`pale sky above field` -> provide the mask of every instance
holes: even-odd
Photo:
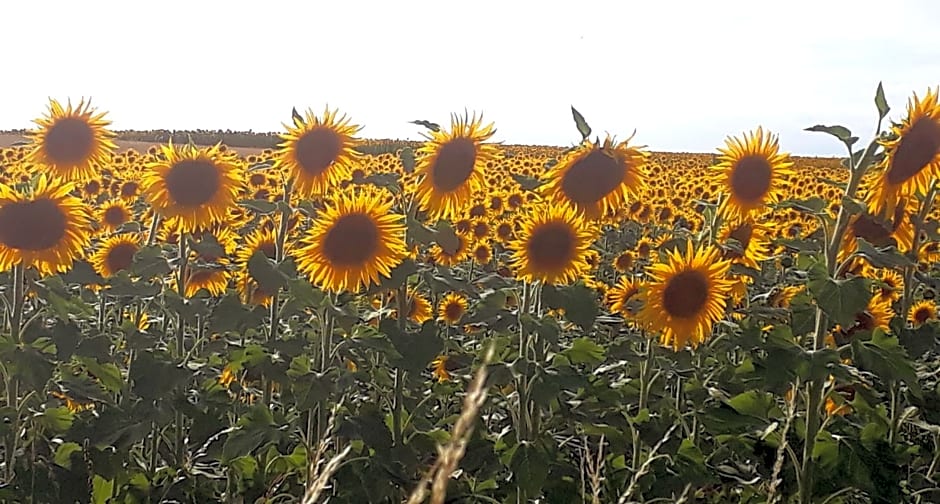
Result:
[[[910,94],[940,85],[940,1],[802,0],[763,2],[750,0],[682,1],[409,1],[365,0],[282,2],[198,0],[124,1],[33,1],[3,2],[4,24],[0,37],[5,56],[0,81],[0,129],[25,128],[44,112],[48,97],[76,100],[90,96],[118,129],[218,129],[280,131],[293,106],[321,111],[326,104],[348,113],[367,138],[419,138],[420,128],[406,123],[414,118],[446,123],[451,112],[480,111],[498,130],[494,140],[510,143],[570,145],[580,139],[572,121],[569,106],[579,108],[596,132],[624,138],[636,130],[635,142],[655,150],[712,152],[726,137],[761,125],[780,134],[783,149],[799,154],[842,155],[841,145],[822,134],[801,131],[812,124],[843,124],[867,141],[877,118],[872,100],[878,82],[883,80],[894,120],[900,117]]]

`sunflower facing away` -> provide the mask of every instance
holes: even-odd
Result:
[[[431,219],[454,219],[458,217],[461,210],[468,205],[473,194],[481,190],[484,184],[484,169],[487,163],[496,159],[499,151],[495,145],[486,142],[495,132],[493,123],[483,127],[481,118],[474,114],[472,118],[452,116],[451,131],[432,131],[428,141],[416,151],[417,161],[415,169],[418,180],[415,190],[415,198]]]
[[[224,150],[221,145],[200,149],[192,145],[176,146],[171,144],[162,147],[162,157],[149,164],[141,179],[142,192],[155,211],[165,219],[178,218],[182,232],[189,232],[225,221],[230,208],[235,206],[238,193],[243,184],[243,168],[233,151]]]
[[[111,277],[120,271],[129,269],[132,265],[135,255],[140,248],[141,238],[137,234],[125,233],[112,236],[99,244],[96,250],[90,258],[90,262],[97,273],[103,277]]]
[[[645,170],[649,154],[638,147],[628,146],[630,139],[617,143],[608,136],[602,144],[586,141],[566,155],[543,176],[547,182],[539,189],[548,200],[569,205],[590,218],[596,218],[607,215],[624,206],[629,197],[637,197],[645,182]]]
[[[34,144],[29,156],[31,162],[47,168],[53,175],[69,181],[84,181],[96,177],[96,167],[107,163],[116,147],[113,141],[115,134],[106,128],[111,122],[104,119],[105,113],[97,113],[90,103],[83,100],[74,109],[70,100],[64,108],[58,101],[51,99],[49,106],[49,113],[44,117],[34,121],[41,129],[29,132]]]
[[[29,194],[22,194],[5,185],[0,185],[0,271],[6,271],[16,264],[22,264],[27,267],[35,267],[43,276],[68,271],[74,260],[81,257],[84,249],[88,245],[91,228],[91,214],[82,201],[70,194],[73,190],[72,183],[58,183],[50,181],[45,175],[41,175],[34,190]]]
[[[236,287],[242,299],[247,303],[257,305],[269,306],[273,293],[265,292],[251,274],[248,268],[248,263],[253,255],[259,250],[268,258],[274,260],[276,256],[276,232],[272,229],[257,228],[244,237],[244,242],[235,253],[235,260],[238,270],[236,277]]]
[[[517,240],[513,240],[508,247],[511,252],[511,262],[518,278],[529,282],[538,281],[549,284],[568,284],[576,281],[591,268],[586,259],[589,250],[599,233],[595,226],[584,221],[572,207],[561,205],[540,205],[523,218]]]
[[[760,211],[767,205],[778,201],[782,190],[782,178],[791,173],[790,168],[793,164],[786,153],[780,153],[777,137],[763,131],[762,127],[758,127],[756,132],[745,134],[743,138],[728,137],[724,148],[719,148],[719,163],[713,167],[718,173],[719,178],[729,196],[721,205],[721,214],[730,220],[742,219]]]
[[[379,282],[379,276],[387,276],[407,255],[405,240],[405,227],[402,215],[391,212],[391,202],[383,202],[378,198],[365,193],[354,195],[342,193],[319,214],[293,254],[299,271],[309,277],[312,283],[324,290],[339,292],[347,290],[354,292]]]
[[[902,196],[926,193],[929,187],[940,174],[940,103],[938,103],[938,90],[929,90],[922,100],[915,95],[907,104],[907,117],[900,123],[892,127],[893,139],[882,143],[886,156],[872,188],[868,194],[867,200],[869,211],[876,215],[886,211],[890,214]]]
[[[648,281],[640,296],[644,306],[638,315],[640,321],[654,331],[661,332],[660,343],[677,351],[689,344],[694,348],[705,341],[711,333],[713,324],[723,316],[734,283],[726,277],[730,269],[730,261],[721,259],[721,252],[715,247],[694,249],[692,243],[688,242],[685,254],[676,249],[666,254],[666,261],[653,264],[647,268]]]
[[[341,182],[350,178],[353,168],[358,165],[360,156],[355,149],[361,142],[355,135],[361,130],[360,126],[350,124],[350,120],[345,115],[340,116],[337,110],[331,111],[327,106],[322,117],[317,117],[311,110],[307,110],[303,122],[295,116],[292,127],[285,124],[287,132],[280,135],[282,142],[276,156],[278,165],[288,170],[294,182],[293,188],[300,197],[308,198],[324,194],[331,188],[338,186]]]

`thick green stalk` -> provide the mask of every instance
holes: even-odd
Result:
[[[910,254],[913,264],[905,267],[903,278],[903,291],[901,317],[905,317],[911,307],[913,299],[913,277],[917,267],[919,250],[921,243],[921,232],[926,221],[927,216],[932,208],[938,189],[938,184],[934,182],[924,199],[913,224],[914,226],[914,234]]]
[[[178,239],[179,266],[177,282],[178,292],[181,298],[185,299],[185,292],[186,278],[188,266],[187,234],[181,232]],[[184,420],[182,412],[177,410],[175,416],[175,435],[177,461],[181,466],[183,463],[185,448],[183,424]],[[177,355],[180,360],[185,359],[185,320],[183,314],[179,313],[177,319],[177,339],[176,343]]]
[[[807,395],[806,432],[802,462],[799,493],[801,504],[808,504],[812,503],[813,479],[813,463],[812,456],[815,449],[815,442],[821,426],[823,393],[825,379],[815,379],[811,377],[807,384]],[[843,237],[852,216],[845,205],[841,205],[834,227],[825,251],[827,272],[830,277],[838,270],[837,260]],[[853,166],[845,191],[845,197],[853,198],[868,166],[872,161],[878,146],[877,141],[872,141],[864,152],[858,164]],[[828,328],[828,317],[821,309],[817,307],[813,350],[818,351],[825,347],[825,339]],[[880,120],[878,129],[880,132]]]

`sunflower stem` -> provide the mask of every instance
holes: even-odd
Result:
[[[150,228],[149,228],[147,237],[146,246],[152,246],[156,237],[157,231],[159,228],[160,218],[160,214],[154,213]]]
[[[178,293],[185,303],[185,288],[189,254],[187,248],[187,243],[188,235],[185,233],[180,233],[178,238],[179,268],[177,281]],[[183,423],[184,421],[182,410],[177,409],[175,415],[175,429],[176,453],[177,463],[182,467],[185,448]],[[183,313],[181,312],[177,314],[177,339],[176,344],[177,354],[181,361],[185,358],[185,319]]]
[[[938,184],[935,182],[929,190],[913,223],[914,229],[914,234],[910,254],[913,264],[905,267],[903,281],[903,291],[901,316],[902,318],[906,316],[912,304],[913,298],[913,277],[918,265],[919,259],[919,251],[921,243],[921,232],[926,221],[927,216],[932,208],[938,189]]]
[[[799,483],[799,503],[804,504],[811,504],[814,484],[813,477],[813,456],[816,440],[821,427],[824,380],[811,377],[806,386],[807,394],[806,428],[803,455],[801,463]],[[841,205],[825,253],[825,258],[828,276],[832,277],[836,271],[838,254],[844,234],[852,216],[845,205]],[[878,145],[877,140],[873,140],[865,150],[858,164],[853,166],[844,192],[845,198],[853,198],[868,167],[874,158]],[[825,338],[828,328],[828,318],[821,308],[817,308],[816,315],[815,332],[813,342],[813,351],[818,351],[825,347]]]

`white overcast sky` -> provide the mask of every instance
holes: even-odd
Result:
[[[44,111],[48,96],[64,100],[91,96],[95,105],[107,111],[115,129],[218,129],[280,131],[293,106],[321,111],[326,103],[348,113],[369,138],[418,138],[419,128],[406,123],[414,118],[446,123],[451,112],[479,111],[498,128],[496,141],[570,146],[580,138],[572,123],[569,105],[579,108],[595,131],[625,138],[637,129],[635,141],[653,150],[713,152],[727,136],[762,125],[781,135],[781,147],[796,154],[843,154],[839,145],[824,135],[801,130],[816,123],[843,124],[867,141],[874,128],[873,92],[882,80],[896,120],[910,95],[940,85],[940,0],[798,0],[766,2],[757,0],[541,1],[353,0],[292,2],[219,0],[103,1],[29,1],[3,1],[0,40],[4,55],[0,77],[0,129],[25,128]]]

